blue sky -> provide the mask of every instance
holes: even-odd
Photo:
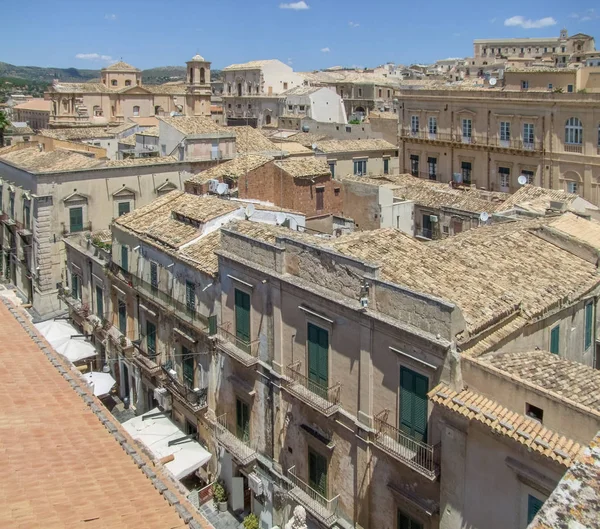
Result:
[[[427,3],[374,0],[256,0],[252,2],[240,0],[118,0],[54,0],[29,0],[20,8],[11,9],[10,17],[2,25],[3,41],[1,61],[19,65],[89,68],[99,68],[120,58],[140,68],[169,65],[181,65],[197,52],[213,62],[213,68],[254,59],[278,58],[300,71],[339,65],[373,66],[388,61],[399,63],[428,62],[447,57],[468,56],[472,53],[472,40],[476,38],[555,36],[565,26],[570,34],[584,32],[597,38],[600,48],[600,6],[595,9],[596,1],[582,0],[575,2],[506,0],[501,2],[431,0]]]

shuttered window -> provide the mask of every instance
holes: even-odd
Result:
[[[235,309],[236,331],[237,346],[245,350],[249,351],[250,335],[250,297],[248,293],[235,289]]]
[[[102,318],[104,313],[103,306],[103,290],[100,286],[96,286],[96,302],[97,316],[101,318]]]
[[[122,300],[118,300],[118,310],[119,328],[120,332],[125,335],[127,326],[127,316],[126,303]]]
[[[321,328],[311,323],[308,323],[307,338],[308,336],[308,367],[309,389],[313,392],[327,399],[328,377],[328,351],[329,347],[328,340],[328,331]]]
[[[182,361],[183,381],[185,385],[189,388],[194,388],[194,362],[193,353],[182,345],[181,349],[182,353]]]
[[[79,276],[75,275],[77,274],[72,274],[71,279],[72,283],[71,288],[71,294],[73,299],[80,299],[80,281]]]
[[[118,215],[119,217],[124,214],[126,214],[130,212],[130,202],[126,201],[127,202],[119,202],[118,205]]]
[[[236,399],[236,436],[240,439],[244,441],[249,441],[250,437],[250,413],[249,406],[243,401],[239,399]]]
[[[586,304],[585,309],[585,351],[591,346],[593,339],[593,316],[594,312],[593,307],[593,303],[589,302],[591,303]]]
[[[312,489],[317,491],[322,496],[326,498],[327,496],[327,459],[321,455],[309,449],[308,455],[309,457],[309,484]]]
[[[188,281],[186,281],[186,307],[189,311],[194,312],[196,307],[196,300],[195,283]]]
[[[557,325],[551,330],[550,343],[550,352],[554,354],[559,354],[560,331],[560,329],[559,325]]]
[[[528,525],[532,522],[536,515],[543,505],[543,501],[531,495],[528,495],[527,516],[527,523]]]
[[[404,367],[400,367],[400,428],[404,433],[417,440],[425,442],[427,434],[427,402],[428,378]]]
[[[151,261],[150,266],[150,280],[151,286],[153,290],[158,288],[158,267],[157,263]]]
[[[398,510],[398,516],[397,529],[423,529],[423,525],[421,523],[417,522],[402,512],[402,511]]]
[[[69,214],[70,226],[69,230],[71,233],[83,231],[83,211],[82,207],[73,207],[69,209]]]
[[[123,270],[128,271],[129,266],[128,265],[128,250],[127,246],[123,245],[121,247],[121,266]]]
[[[149,356],[156,356],[156,327],[153,322],[147,321],[146,324],[147,351]]]

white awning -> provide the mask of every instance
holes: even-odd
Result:
[[[56,351],[66,357],[70,362],[74,363],[78,361],[96,356],[98,352],[93,345],[83,337],[78,329],[65,320],[48,320],[34,325]],[[79,336],[76,338],[71,338],[74,336]]]
[[[182,438],[186,436],[175,424],[174,422],[157,408],[155,408],[144,414],[133,418],[121,424],[131,436],[146,446],[157,460],[173,455],[174,459],[164,465],[178,481],[187,476],[206,464],[211,458],[211,454],[197,442],[191,439],[184,440],[169,446],[169,442]]]

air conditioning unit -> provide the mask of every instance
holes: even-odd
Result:
[[[219,180],[215,179],[209,179],[208,182],[209,188],[209,192],[213,193],[217,193],[217,187],[219,183]]]
[[[433,223],[437,223],[438,221],[438,216],[436,215],[430,215],[430,221]]]
[[[159,407],[164,411],[169,411],[171,408],[171,396],[166,388],[155,388],[154,393],[154,397],[158,403]]]
[[[261,496],[263,493],[263,483],[261,478],[255,473],[250,473],[248,476],[248,482],[249,488],[253,491],[256,496]]]

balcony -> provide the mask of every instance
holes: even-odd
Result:
[[[375,416],[374,421],[375,427],[374,440],[374,444],[390,455],[413,469],[429,479],[433,481],[439,476],[439,449],[440,445],[432,446],[414,439],[395,427],[387,423],[387,417],[390,410],[383,410],[379,415]]]
[[[226,413],[216,418],[215,427],[215,435],[217,440],[242,466],[246,466],[253,462],[257,457],[258,453],[253,442],[249,440],[239,439],[231,430],[228,425]]]
[[[417,227],[415,230],[415,236],[424,239],[428,240],[432,240],[433,238],[433,230],[431,229],[425,228],[421,228]]]
[[[564,152],[571,153],[577,153],[581,154],[583,151],[583,146],[580,144],[564,144]]]
[[[190,388],[183,383],[178,379],[176,371],[169,366],[163,364],[160,368],[166,373],[167,377],[165,385],[174,398],[180,402],[185,406],[193,413],[197,413],[208,408],[207,395],[207,388]]]
[[[134,355],[135,348],[133,342],[135,335],[135,331],[131,330],[124,333],[115,325],[111,323],[107,323],[106,325],[103,325],[103,329],[108,339],[118,352],[119,353],[126,358],[132,360]]]
[[[538,141],[524,141],[520,139],[501,139],[493,135],[489,137],[483,134],[475,134],[465,135],[461,133],[454,134],[445,132],[430,132],[426,130],[414,131],[407,130],[402,132],[401,136],[407,139],[425,140],[435,142],[454,142],[463,144],[476,146],[477,148],[486,147],[496,147],[502,149],[509,149],[529,151],[538,151],[542,150],[542,142]]]
[[[287,384],[287,389],[289,393],[328,417],[334,414],[339,409],[341,384],[337,383],[332,386],[327,388],[310,379],[301,373],[301,362],[296,362],[288,366],[286,370],[286,374],[289,380]]]
[[[258,363],[258,356],[259,340],[248,342],[239,338],[235,334],[231,332],[231,324],[228,322],[218,327],[218,334],[217,347],[224,353],[233,358],[248,368]]]
[[[140,351],[134,354],[133,359],[134,362],[144,374],[150,378],[157,376],[161,371],[161,366],[154,361],[154,357],[146,355]]]
[[[333,526],[338,518],[337,511],[339,494],[332,499],[328,499],[297,476],[295,466],[288,469],[288,477],[291,483],[291,488],[288,493],[290,497],[303,506],[309,512],[327,527]]]

